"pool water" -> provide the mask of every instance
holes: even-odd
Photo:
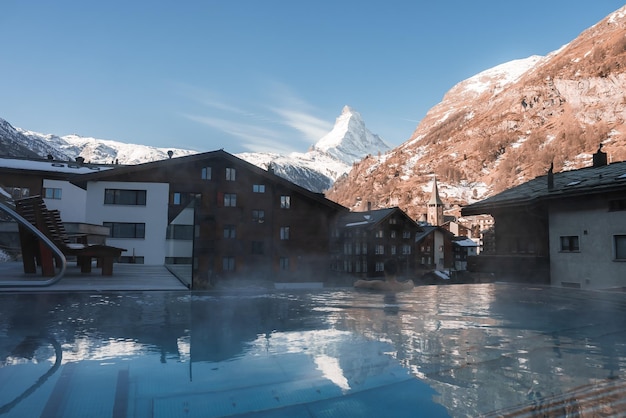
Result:
[[[348,289],[257,291],[218,293],[192,293],[188,292],[0,294],[0,417],[331,417],[617,416],[626,414],[626,314],[625,294],[500,284],[419,286],[409,293],[386,294]]]

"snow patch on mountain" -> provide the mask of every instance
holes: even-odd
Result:
[[[111,140],[99,139],[91,137],[84,137],[73,134],[60,137],[52,134],[44,134],[16,128],[20,132],[30,139],[42,142],[55,149],[66,159],[73,160],[80,156],[87,162],[97,164],[137,164],[169,158],[169,151],[173,152],[172,156],[178,157],[198,153],[194,151],[174,148],[160,148],[137,144],[129,144]],[[56,154],[54,158],[60,158]]]

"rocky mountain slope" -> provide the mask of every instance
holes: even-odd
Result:
[[[582,33],[567,45],[545,57],[533,57],[504,64],[460,82],[447,93],[441,102],[430,110],[407,141],[381,157],[372,156],[357,164],[350,173],[337,181],[326,196],[348,207],[359,210],[367,200],[375,207],[398,205],[414,218],[418,218],[425,212],[433,177],[437,178],[443,200],[450,206],[457,206],[483,198],[546,173],[552,162],[555,172],[590,165],[591,156],[602,142],[611,162],[626,160],[626,5]]]

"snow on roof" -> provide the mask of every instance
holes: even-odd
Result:
[[[0,168],[19,169],[23,170],[42,171],[64,173],[73,173],[80,174],[91,173],[96,171],[107,170],[114,167],[95,166],[87,164],[80,164],[76,162],[57,161],[51,160],[43,161],[18,159],[0,158]]]
[[[468,238],[465,239],[456,241],[453,241],[453,244],[463,247],[476,247],[479,245],[476,242]]]
[[[348,223],[344,226],[349,227],[363,225],[369,224],[368,223],[368,221],[362,221],[360,222],[356,222]]]

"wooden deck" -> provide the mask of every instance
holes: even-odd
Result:
[[[69,263],[65,276],[56,283],[49,286],[22,286],[8,287],[2,286],[2,282],[19,280],[25,283],[50,279],[37,274],[24,274],[22,262],[6,262],[0,264],[0,292],[52,292],[61,291],[65,292],[84,291],[102,292],[115,291],[189,291],[188,287],[164,266],[128,264],[114,264],[113,276],[102,276],[96,269],[90,273],[81,273],[80,268],[76,267],[75,263]]]

